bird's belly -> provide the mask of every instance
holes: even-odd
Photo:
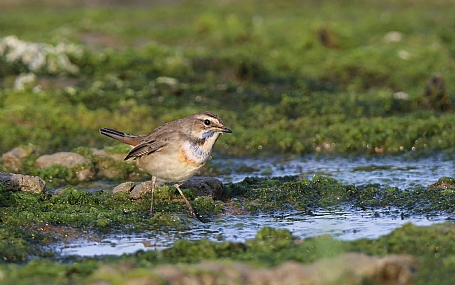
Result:
[[[139,158],[138,163],[143,169],[152,175],[165,182],[182,182],[187,180],[193,176],[197,171],[201,167],[205,164],[205,162],[201,164],[188,163],[181,161],[180,157],[174,156],[170,156],[150,155],[148,156]]]

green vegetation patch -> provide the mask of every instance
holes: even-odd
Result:
[[[270,179],[260,178],[247,178],[243,181],[238,183],[232,183],[225,185],[226,194],[233,198],[246,209],[254,213],[259,211],[266,212],[273,212],[279,210],[303,210],[310,214],[313,210],[321,208],[328,209],[332,207],[349,207],[355,209],[368,210],[389,215],[405,216],[419,214],[437,214],[441,212],[451,213],[455,210],[453,203],[455,196],[453,184],[445,184],[449,181],[453,183],[452,178],[442,178],[429,188],[421,186],[413,188],[402,189],[376,184],[369,184],[356,186],[342,184],[335,179],[316,175],[311,180],[305,179],[296,182],[296,177],[286,177]]]

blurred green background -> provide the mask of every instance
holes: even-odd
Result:
[[[20,145],[34,145],[46,153],[80,147],[102,147],[114,143],[97,134],[100,127],[108,127],[135,134],[146,134],[164,122],[205,110],[219,114],[235,134],[221,137],[216,147],[216,153],[233,156],[276,153],[293,154],[321,153],[392,154],[441,151],[452,153],[455,146],[455,119],[452,103],[455,97],[455,6],[451,1],[138,1],[0,1],[0,154]]]

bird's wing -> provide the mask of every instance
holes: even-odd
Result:
[[[128,153],[124,160],[127,160],[131,158],[136,158],[156,152],[161,150],[167,146],[170,142],[178,137],[178,133],[169,129],[168,131],[161,131],[158,133],[152,133],[144,138],[143,140]]]

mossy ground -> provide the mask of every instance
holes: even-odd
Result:
[[[370,1],[364,3],[344,1],[237,2],[163,2],[143,6],[104,2],[98,6],[56,1],[0,1],[0,39],[13,35],[27,44],[42,43],[60,47],[38,71],[26,63],[30,58],[15,59],[0,52],[0,154],[20,145],[33,145],[45,153],[71,149],[87,154],[83,147],[110,147],[112,142],[97,134],[100,127],[110,127],[131,133],[145,134],[164,122],[204,110],[218,113],[235,134],[219,138],[215,152],[230,156],[275,153],[295,155],[318,152],[367,154],[378,153],[400,154],[415,150],[428,155],[435,151],[453,152],[455,148],[455,117],[453,110],[455,71],[455,7],[448,1]],[[149,198],[133,202],[125,194],[113,195],[108,191],[89,192],[75,185],[70,170],[56,167],[42,171],[33,166],[33,155],[23,163],[24,174],[40,175],[67,189],[60,195],[12,193],[0,188],[0,280],[2,284],[85,284],[102,279],[118,284],[128,278],[119,271],[109,277],[97,270],[106,262],[136,275],[148,274],[143,269],[160,263],[195,262],[204,259],[225,258],[269,266],[291,259],[305,262],[351,250],[374,254],[409,253],[417,256],[422,264],[416,284],[452,284],[455,260],[454,228],[452,223],[423,228],[408,225],[376,240],[342,242],[326,237],[311,238],[299,244],[286,232],[266,228],[259,232],[256,239],[245,244],[179,241],[173,248],[160,252],[143,252],[117,258],[83,258],[61,262],[49,245],[62,236],[88,230],[101,233],[135,225],[134,230],[166,229],[191,226],[192,221],[183,214],[185,207],[172,188],[161,187],[158,193],[158,215],[152,220],[147,218]],[[405,215],[453,211],[454,193],[448,178],[441,180],[440,187],[403,189],[377,185],[351,186],[320,175],[311,181],[292,178],[264,179],[250,178],[241,183],[226,185],[228,196],[250,212],[297,209],[309,211],[313,208],[347,204],[369,211],[383,211],[388,214]],[[223,205],[209,200],[194,199],[193,190],[186,191],[196,211],[215,216]],[[433,97],[424,96],[427,79],[439,73],[446,83],[445,90],[438,89]],[[118,179],[130,179],[137,169],[122,165]],[[110,151],[122,153],[124,148],[114,145]],[[108,160],[105,164],[116,165],[116,161]]]

